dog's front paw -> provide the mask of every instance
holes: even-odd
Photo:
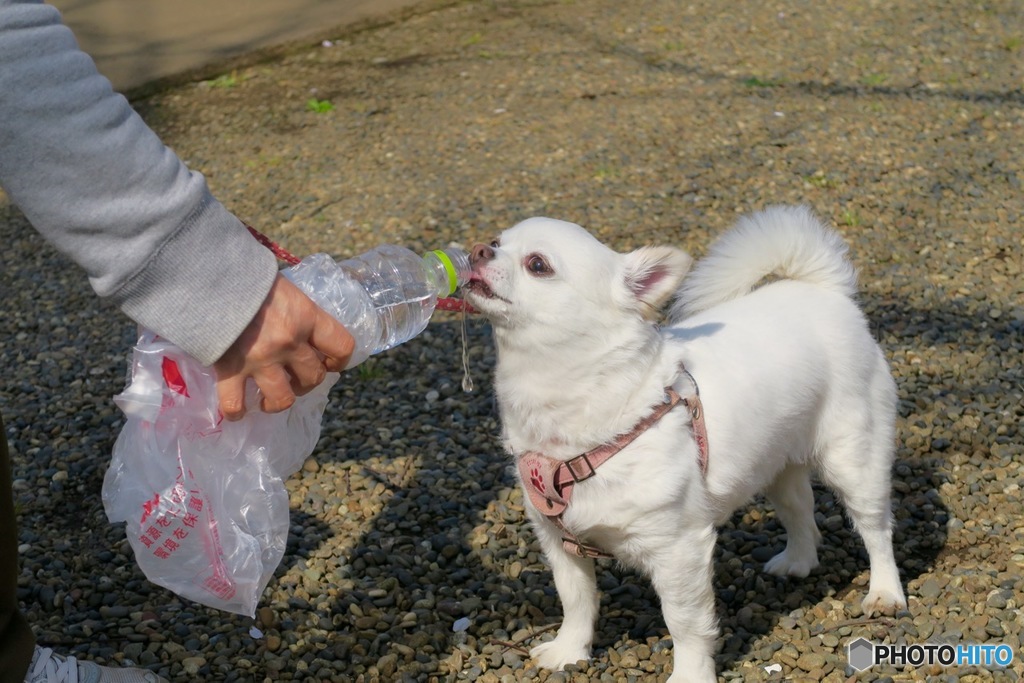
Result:
[[[588,660],[590,656],[589,647],[563,642],[557,636],[554,640],[540,644],[530,650],[530,656],[540,666],[547,669],[560,670],[569,664],[574,664],[581,660]]]
[[[869,593],[862,602],[862,610],[865,617],[870,617],[875,614],[892,616],[898,612],[907,608],[907,603],[902,591],[894,592],[887,590],[876,590]]]

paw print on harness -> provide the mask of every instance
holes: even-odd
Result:
[[[519,459],[517,465],[524,490],[534,508],[549,516],[564,511],[568,503],[562,496],[557,484],[557,471],[560,463],[535,453],[529,452]]]
[[[538,467],[535,466],[530,469],[530,482],[532,486],[542,494],[546,493],[547,488],[540,471]]]

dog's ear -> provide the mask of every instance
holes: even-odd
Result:
[[[627,305],[632,308],[638,308],[645,318],[653,318],[658,311],[677,290],[692,264],[692,258],[684,252],[673,247],[643,247],[624,256],[625,263],[624,284],[631,300]]]

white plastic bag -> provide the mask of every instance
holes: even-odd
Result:
[[[242,421],[225,421],[219,412],[213,370],[203,366],[175,346],[144,330],[134,349],[129,387],[114,399],[127,418],[115,445],[112,461],[104,480],[102,495],[106,513],[111,522],[123,521],[138,563],[149,580],[201,604],[253,617],[259,599],[284,554],[289,526],[289,504],[283,480],[299,469],[316,445],[329,390],[340,375],[333,375],[283,413],[269,414],[257,410],[259,396],[251,382],[245,404],[250,408]]]

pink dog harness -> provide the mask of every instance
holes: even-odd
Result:
[[[583,543],[565,524],[562,518],[569,504],[574,486],[596,475],[596,469],[630,444],[680,403],[688,408],[693,434],[698,446],[701,473],[706,474],[708,459],[708,442],[703,410],[696,382],[685,368],[680,368],[694,386],[694,395],[683,398],[671,387],[666,387],[664,401],[654,407],[653,411],[637,423],[632,430],[618,436],[612,441],[565,461],[558,460],[537,452],[527,452],[519,458],[517,463],[522,482],[532,505],[558,527],[563,533],[563,547],[566,552],[582,557],[595,558],[608,558],[613,557],[594,546]]]

